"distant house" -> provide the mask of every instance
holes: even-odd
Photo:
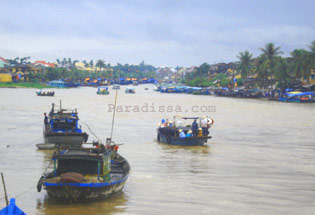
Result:
[[[50,67],[54,68],[57,66],[53,63],[51,63],[44,61],[35,61],[33,64],[33,65],[38,66]]]
[[[0,57],[0,68],[4,68],[7,64],[8,66],[8,61],[2,57]]]

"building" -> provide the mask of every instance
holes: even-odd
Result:
[[[12,82],[12,76],[8,70],[3,68],[0,68],[0,82]]]
[[[2,57],[0,57],[0,68],[3,68],[7,66],[8,65],[8,61]]]

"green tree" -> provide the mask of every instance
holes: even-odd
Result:
[[[286,59],[281,57],[276,57],[278,58],[277,63],[275,66],[275,76],[278,82],[278,87],[280,87],[282,89],[288,88],[290,84],[289,67],[288,63]]]
[[[240,61],[240,64],[238,65],[238,69],[241,73],[242,78],[247,78],[248,74],[249,76],[250,71],[252,68],[252,54],[250,54],[247,50],[243,52],[238,53],[240,54],[236,57],[238,57]]]
[[[272,81],[275,73],[274,70],[276,63],[276,56],[278,56],[283,53],[280,51],[280,47],[274,47],[276,46],[272,43],[267,43],[264,48],[260,48],[260,49],[266,57],[267,59],[265,60],[269,62],[265,63],[265,66],[267,66],[268,73],[268,77],[270,77]],[[270,83],[272,84],[273,82],[271,81]]]
[[[98,61],[97,59],[96,66],[96,67],[100,68],[101,71],[103,67],[104,69],[106,65],[105,66],[105,61],[100,59]]]

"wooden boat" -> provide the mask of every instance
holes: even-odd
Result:
[[[15,198],[11,198],[10,201],[9,205],[6,207],[0,210],[0,215],[25,215],[27,214],[23,212],[15,203]]]
[[[49,115],[49,123],[45,127],[43,132],[44,140],[47,145],[41,144],[37,144],[38,149],[47,149],[51,148],[54,143],[54,149],[59,147],[63,148],[76,147],[81,147],[82,144],[88,140],[88,134],[82,131],[78,123],[79,119],[77,109],[73,110],[63,109],[60,103],[60,110],[54,110],[54,104],[52,104],[52,108]]]
[[[120,89],[120,85],[116,84],[114,84],[112,88],[112,89],[116,89],[116,90]]]
[[[38,95],[36,96],[54,96],[55,92],[54,94],[54,91],[50,92],[45,92],[39,91],[35,93]]]
[[[283,94],[279,97],[279,101],[284,102],[288,102],[305,103],[314,103],[315,101],[315,93],[311,92],[288,92]]]
[[[118,145],[111,145],[93,144],[99,146],[98,148],[92,148],[70,149],[60,151],[54,154],[52,159],[54,162],[54,170],[51,172],[43,175],[39,180],[37,188],[40,193],[42,186],[47,192],[49,197],[62,200],[78,203],[85,200],[106,197],[122,190],[129,176],[130,166],[126,159],[117,153]]]
[[[126,93],[130,94],[135,93],[135,88],[126,87],[128,88],[125,89],[125,93]]]
[[[186,136],[191,130],[191,124],[183,126],[181,122],[179,120],[177,126],[175,123],[176,118],[174,116],[174,124],[172,123],[162,122],[157,129],[157,138],[158,142],[164,143],[172,145],[189,146],[200,146],[204,145],[207,141],[207,140],[212,138],[209,134],[203,135],[201,131],[199,131],[197,136]],[[209,127],[210,128],[214,122],[213,119],[209,118],[189,117],[184,117],[180,119],[187,120],[200,120],[200,124],[202,119],[203,120],[207,120],[207,119],[211,120]],[[182,131],[186,134],[184,138],[179,135],[180,131]]]
[[[109,94],[108,87],[98,87],[98,89],[97,94],[102,95],[108,95]]]

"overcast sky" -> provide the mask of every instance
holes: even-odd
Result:
[[[315,40],[315,5],[314,0],[210,0],[206,1],[166,0],[155,1],[151,0],[142,1],[132,0],[121,1],[117,0],[53,0],[49,1],[37,0],[18,1],[12,0],[0,0],[0,56],[7,58],[30,56],[32,61],[39,60],[54,61],[65,57],[79,60],[102,59],[111,64],[121,63],[138,64],[143,60],[148,64],[159,66],[186,66],[199,65],[204,62],[211,63],[236,61],[239,52],[247,50],[255,56],[260,54],[259,48],[272,41],[276,46],[280,46],[286,57],[292,50],[298,48],[307,48],[311,41]]]

